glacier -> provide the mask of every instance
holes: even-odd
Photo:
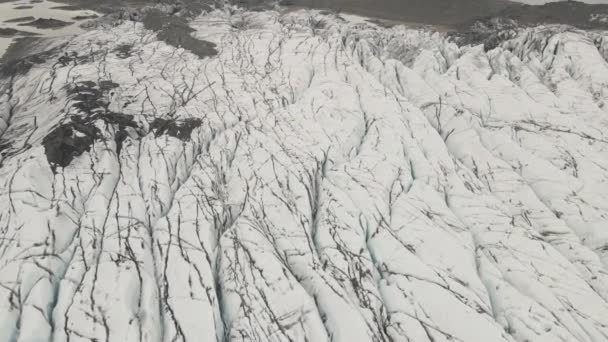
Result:
[[[1,67],[0,75],[0,342],[153,341],[376,341],[481,342],[608,341],[608,32],[600,30],[581,30],[560,24],[517,28],[490,50],[482,45],[457,45],[450,36],[429,28],[385,27],[356,16],[317,10],[256,11],[233,8],[206,11],[189,22],[192,37],[209,45],[204,57],[165,40],[138,20],[102,22],[82,35],[52,39],[37,53]]]

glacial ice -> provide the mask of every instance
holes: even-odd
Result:
[[[564,26],[521,28],[515,37],[486,52],[482,46],[458,46],[442,33],[400,26],[386,28],[351,17],[311,10],[250,12],[217,10],[200,16],[190,23],[196,38],[215,43],[218,54],[202,59],[182,48],[166,45],[140,23],[125,21],[117,25],[103,25],[71,39],[62,38],[44,58],[25,60],[0,82],[0,342],[85,341],[421,341],[436,342],[563,341],[608,342],[608,36],[602,31],[583,31]]]

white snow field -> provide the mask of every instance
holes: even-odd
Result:
[[[485,53],[483,46],[457,47],[443,33],[399,27],[387,28],[316,11],[256,12],[217,10],[200,16],[191,23],[196,38],[216,43],[217,54],[203,58],[162,42],[139,22],[101,26],[77,37],[55,41],[57,48],[39,58],[25,59],[0,84],[0,342],[258,341],[409,342],[608,342],[608,33],[552,25],[520,30],[516,37]]]

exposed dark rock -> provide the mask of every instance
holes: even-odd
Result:
[[[19,24],[21,26],[29,26],[34,27],[40,29],[56,29],[71,25],[73,22],[66,22],[61,20],[50,18],[39,18],[32,21]]]
[[[128,44],[121,44],[116,47],[113,51],[117,56],[118,57],[122,59],[126,59],[132,55],[132,45]]]
[[[540,6],[524,5],[517,5],[511,6],[500,12],[494,16],[515,20],[522,25],[555,24],[564,24],[583,29],[608,29],[608,22],[604,22],[600,20],[593,20],[594,15],[608,15],[608,4],[589,4],[577,1],[561,1],[559,2],[551,2]]]
[[[49,50],[28,55],[27,52],[31,46],[35,45],[43,38],[27,37],[18,38],[13,42],[0,61],[0,78],[9,77],[14,75],[25,74],[34,66],[43,63],[59,53],[60,48],[53,48]]]
[[[107,91],[117,87],[118,85],[109,81],[103,82],[99,85],[91,81],[86,81],[78,83],[70,89],[68,90],[68,94],[72,95],[74,100],[78,102],[72,105],[84,113],[91,115],[99,111],[107,111],[107,107],[109,104],[106,97]]]
[[[72,20],[83,20],[94,19],[100,17],[97,15],[94,14],[90,15],[81,15],[72,17]]]
[[[154,133],[156,137],[163,135],[168,135],[179,139],[183,141],[188,141],[193,130],[198,127],[202,124],[202,120],[197,118],[176,120],[177,119],[166,120],[168,119],[157,118],[150,124],[150,128]]]
[[[517,30],[519,26],[517,22],[513,20],[496,18],[491,18],[483,20],[478,20],[470,27],[461,31],[454,31],[447,34],[453,38],[456,43],[460,45],[474,45],[483,44],[485,52],[491,50],[497,47],[502,42],[512,38],[517,34]]]
[[[51,8],[51,9],[58,10],[71,11],[75,11],[82,10],[83,8],[79,6],[73,5],[63,5],[61,6],[56,6]]]
[[[10,155],[13,153],[10,153],[10,149],[12,146],[11,142],[9,141],[4,140],[0,140],[0,156],[5,157],[8,155]],[[0,161],[0,165],[2,164]]]
[[[60,2],[83,9],[89,9],[94,10],[100,13],[109,14],[127,8],[138,12],[145,7],[150,6],[151,2],[146,0],[106,0],[102,1],[94,0],[59,0],[56,2]],[[160,4],[172,6],[176,9],[174,14],[178,12],[183,16],[188,17],[196,16],[204,10],[209,10],[214,7],[222,5],[222,2],[218,0],[182,0],[178,1],[172,0],[155,0],[153,4]]]
[[[575,1],[560,1],[548,3],[544,5],[529,5],[503,0],[345,0],[279,0],[279,4],[285,6],[320,8],[326,8],[338,12],[342,11],[401,22],[447,25],[458,30],[469,28],[472,23],[481,18],[493,18],[497,17],[517,20],[520,24],[531,24],[540,22],[553,23],[562,23],[580,27],[608,27],[608,21],[590,20],[594,15],[606,13],[608,5],[587,4]],[[92,9],[104,13],[114,12],[119,8],[127,7],[140,9],[151,4],[143,0],[109,0],[105,1],[85,0],[61,0],[72,7]],[[163,4],[173,6],[173,14],[178,14],[182,17],[191,17],[211,8],[221,6],[221,2],[214,0],[157,0],[154,4]],[[264,0],[230,0],[230,3],[251,9],[269,9],[274,5],[274,1]]]
[[[119,156],[122,150],[123,143],[129,136],[129,134],[125,129],[121,128],[115,133],[114,139],[116,146],[116,152]]]
[[[139,128],[138,124],[132,119],[135,118],[131,115],[117,113],[109,112],[99,117],[108,124],[117,125],[121,128],[131,127],[137,129]]]
[[[339,12],[347,12],[367,16],[393,20],[406,22],[449,25],[466,21],[476,17],[489,15],[507,7],[511,2],[498,0],[372,0],[281,0],[282,5],[304,6],[314,8],[327,8]],[[238,0],[240,3],[259,4],[267,2],[263,0]]]
[[[193,29],[189,27],[186,18],[180,16],[168,14],[156,9],[147,12],[143,20],[144,26],[148,29],[156,32],[159,39],[172,46],[186,49],[201,58],[212,56],[217,54],[214,43],[198,39],[191,36]]]
[[[99,117],[109,125],[114,125],[118,128],[115,132],[114,138],[116,145],[116,152],[119,156],[122,149],[123,142],[132,134],[129,134],[129,129],[132,128],[140,137],[144,135],[143,132],[135,121],[132,115],[128,115],[116,113],[107,113]]]
[[[58,58],[58,63],[59,63],[64,66],[71,64],[75,64],[75,65],[84,63],[92,61],[95,55],[96,54],[80,54],[80,55],[76,52],[74,51],[70,52],[66,52]]]
[[[28,17],[22,17],[11,19],[6,20],[3,22],[8,23],[15,23],[26,22],[35,20],[35,18],[31,16],[26,16]]]
[[[35,36],[39,34],[31,32],[17,30],[12,28],[0,28],[0,37],[6,38],[10,38],[16,36]]]
[[[98,128],[93,125],[87,120],[75,116],[71,118],[72,121],[58,126],[49,133],[43,140],[43,144],[48,161],[54,173],[57,167],[65,167],[70,164],[73,159],[85,152],[89,151],[94,141],[101,138],[101,133]]]
[[[455,30],[450,34],[459,45],[470,45],[483,44],[486,51],[495,48],[503,41],[513,38],[518,28],[547,24],[563,24],[582,29],[608,29],[608,5],[587,4],[582,2],[572,1],[562,1],[549,3],[537,6],[520,4],[514,4],[493,15],[474,19],[454,26]]]
[[[104,111],[107,107],[108,103],[105,99],[105,95],[104,90],[115,86],[110,86],[111,82],[103,86],[99,86],[90,80],[83,82],[79,82],[68,90],[68,94],[72,95],[76,102],[72,106],[78,109],[84,115],[74,115],[70,117],[71,121],[60,125],[51,131],[43,140],[47,160],[54,172],[58,166],[63,167],[69,165],[74,158],[89,150],[94,141],[102,138],[102,134],[94,123],[97,118],[95,113],[99,111]]]
[[[120,154],[124,140],[133,134],[129,132],[134,132],[141,137],[144,133],[132,116],[113,112],[108,110],[109,103],[106,97],[119,85],[110,81],[102,81],[98,84],[91,81],[84,81],[76,84],[68,89],[68,93],[75,102],[72,107],[78,109],[79,114],[70,116],[70,122],[64,123],[52,130],[43,140],[47,159],[54,172],[58,166],[63,167],[68,166],[74,158],[79,156],[88,151],[96,140],[102,139],[103,135],[95,123],[100,120],[116,128],[114,138],[116,145],[116,153]]]
[[[16,6],[12,8],[15,9],[20,10],[23,9],[30,9],[34,7],[30,5],[19,5],[21,6]]]

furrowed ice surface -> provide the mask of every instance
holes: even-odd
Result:
[[[0,341],[465,341],[572,341],[599,342],[608,340],[608,106],[608,40],[604,32],[548,26],[518,30],[515,37],[486,52],[483,47],[458,47],[442,34],[400,27],[386,28],[315,11],[283,13],[233,10],[205,13],[189,23],[194,38],[215,44],[216,53],[203,57],[164,41],[142,24],[130,21],[100,27],[67,41],[57,40],[52,51],[25,59],[19,69],[3,70],[0,90]]]

